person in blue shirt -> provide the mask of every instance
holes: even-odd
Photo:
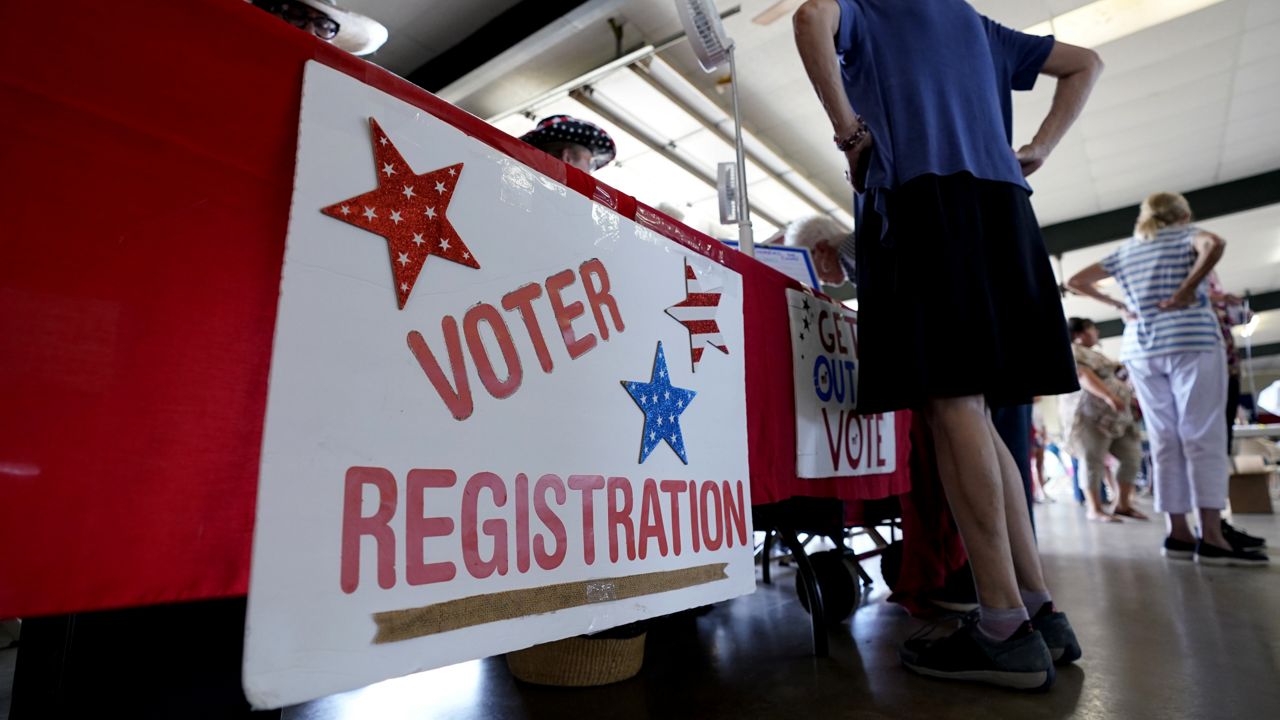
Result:
[[[1071,662],[1082,654],[1066,616],[1054,607],[1043,575],[1017,464],[993,427],[989,408],[1029,403],[1034,396],[1069,393],[1079,388],[1058,288],[1030,202],[1026,176],[1040,168],[1081,111],[1103,64],[1090,50],[1009,29],[981,15],[962,0],[807,0],[794,16],[795,41],[806,72],[831,123],[837,151],[843,153],[856,194],[857,232],[841,251],[856,258],[860,337],[859,412],[922,409],[936,443],[941,480],[971,560],[981,608],[980,617],[940,640],[908,640],[899,652],[906,667],[929,676],[986,682],[1025,689],[1047,689],[1055,679],[1054,662]],[[1041,73],[1058,78],[1053,104],[1033,139],[1015,151],[1012,145],[1011,90],[1029,90]]]

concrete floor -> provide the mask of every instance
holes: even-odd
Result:
[[[795,597],[793,572],[779,569],[773,586],[760,586],[755,594],[723,604],[701,617],[676,619],[650,634],[644,671],[632,680],[601,688],[570,690],[528,686],[514,681],[498,657],[390,681],[284,710],[289,720],[528,718],[794,718],[823,716],[837,718],[1063,718],[1273,718],[1280,707],[1280,565],[1265,569],[1202,568],[1189,563],[1168,563],[1158,555],[1161,525],[1129,521],[1115,527],[1086,522],[1082,510],[1067,501],[1037,507],[1045,565],[1059,605],[1070,613],[1086,654],[1079,665],[1062,670],[1051,693],[1036,695],[922,679],[903,671],[896,658],[897,643],[921,624],[884,600],[886,592],[874,560],[865,564],[877,582],[849,622],[832,631],[830,658],[812,658],[807,618]],[[1239,517],[1237,524],[1280,546],[1280,516]],[[6,717],[15,650],[0,651],[0,719]]]
[[[885,601],[876,561],[866,563],[877,583],[851,621],[833,632],[830,658],[811,658],[807,617],[795,598],[793,573],[779,570],[773,586],[759,586],[756,594],[717,606],[710,614],[651,633],[644,671],[634,679],[608,687],[577,690],[543,688],[515,683],[499,657],[394,680],[286,710],[290,720],[465,718],[790,718],[824,716],[839,718],[1007,718],[1273,718],[1280,707],[1280,566],[1263,569],[1201,568],[1191,563],[1168,563],[1157,553],[1163,532],[1160,524],[1132,522],[1108,527],[1086,521],[1080,508],[1060,502],[1037,507],[1046,569],[1059,604],[1071,615],[1086,654],[1079,665],[1062,670],[1051,693],[1035,695],[922,679],[902,670],[895,655],[899,642],[921,624]],[[1237,524],[1280,545],[1280,517],[1250,516]]]

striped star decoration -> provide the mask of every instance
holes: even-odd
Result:
[[[719,289],[712,290],[704,288],[687,258],[684,262],[686,290],[685,300],[666,309],[666,313],[686,327],[690,335],[692,365],[695,372],[708,344],[728,355],[729,350],[716,321],[716,317],[721,297]]]
[[[459,163],[416,175],[374,118],[369,117],[378,185],[376,189],[320,209],[324,214],[385,238],[388,246],[398,306],[403,309],[428,256],[433,255],[479,270],[480,265],[446,217],[446,211],[461,176],[463,164]]]

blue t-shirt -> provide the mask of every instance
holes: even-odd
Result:
[[[1054,44],[1053,36],[1040,37],[1017,32],[980,15],[963,0],[838,0],[842,17],[835,40],[846,91],[852,105],[870,128],[876,145],[868,172],[867,187],[891,189],[923,174],[947,175],[967,171],[977,178],[1014,183],[1029,189],[1012,148],[1011,90],[1030,90]]]

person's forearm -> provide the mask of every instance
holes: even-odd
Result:
[[[1195,290],[1200,285],[1223,255],[1225,243],[1215,237],[1214,240],[1204,252],[1199,253],[1191,270],[1178,289],[1177,293],[1189,293]]]
[[[1032,140],[1032,144],[1041,146],[1049,150],[1053,150],[1080,114],[1101,71],[1101,64],[1095,62],[1082,69],[1058,79],[1053,100],[1049,112]]]
[[[1068,282],[1068,287],[1075,292],[1092,298],[1122,311],[1128,311],[1128,307],[1122,302],[1104,293],[1098,289],[1095,283],[1089,282],[1077,282],[1074,278]]]
[[[794,14],[793,23],[796,45],[807,75],[830,121],[837,136],[844,136],[856,130],[859,124],[845,92],[836,54],[834,37],[838,29],[840,9],[833,0],[809,0]]]
[[[1081,366],[1078,370],[1078,376],[1082,389],[1096,396],[1105,401],[1117,400],[1114,395],[1094,372],[1089,369]]]

